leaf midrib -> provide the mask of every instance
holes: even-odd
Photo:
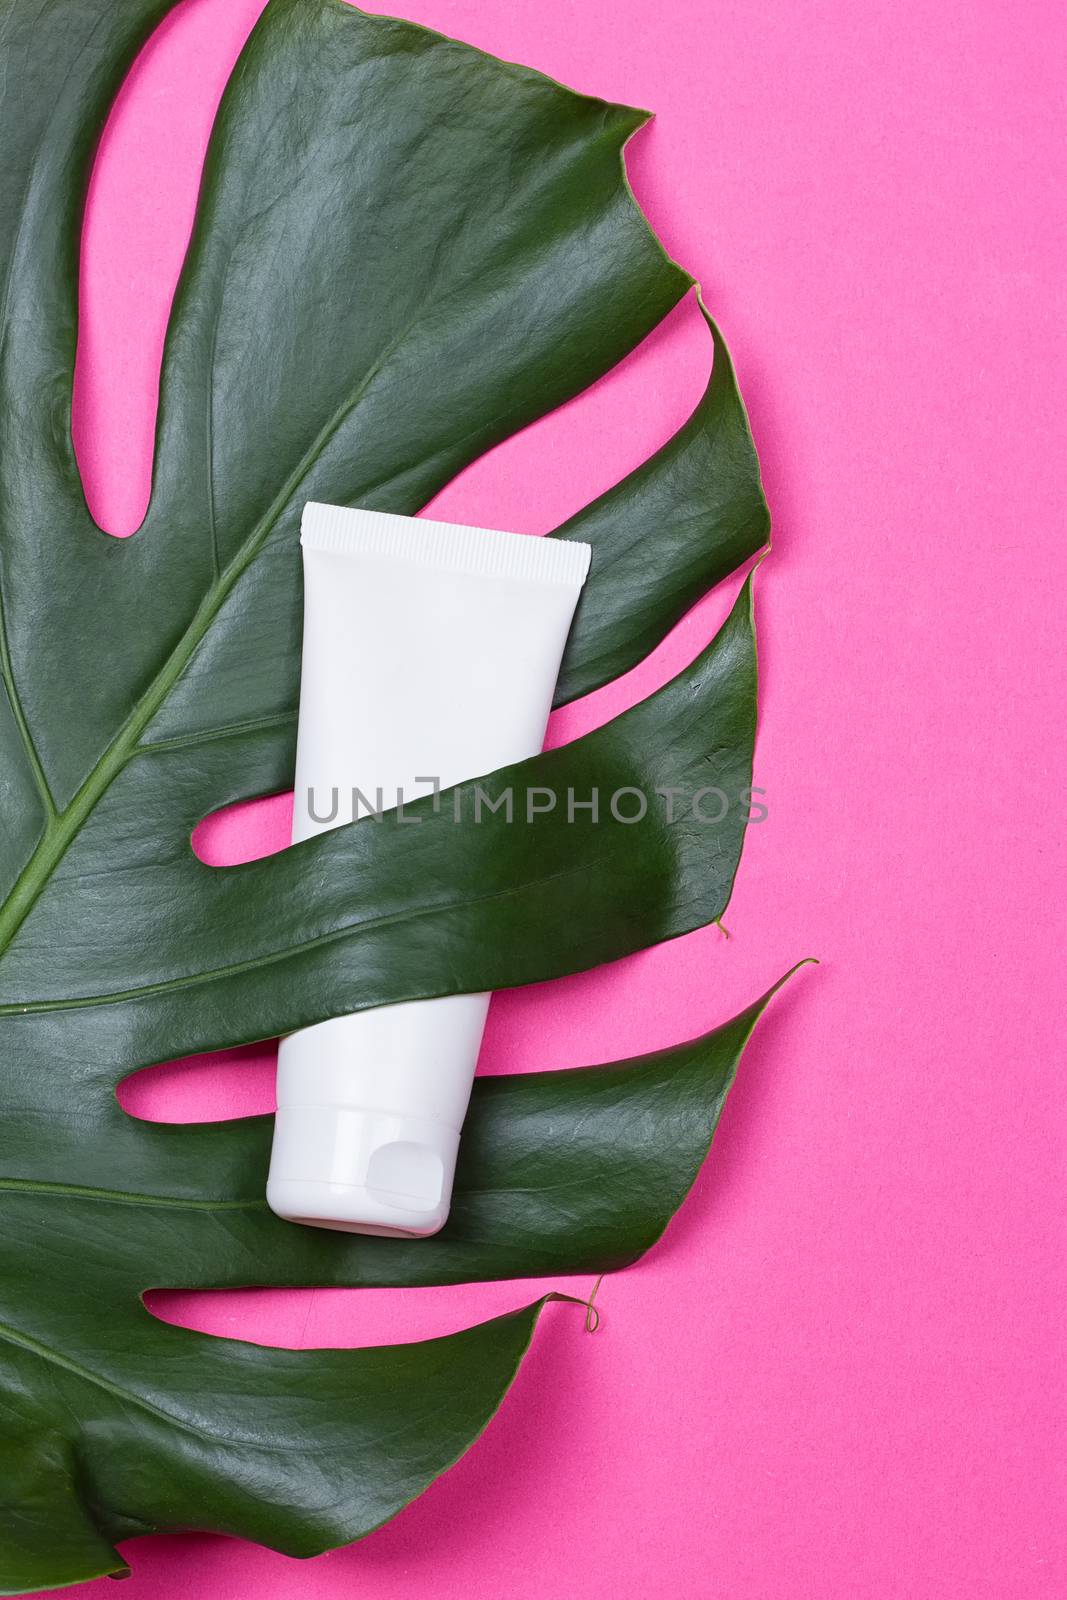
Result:
[[[376,360],[353,391],[331,415],[227,567],[210,586],[182,636],[159,672],[135,703],[130,714],[66,808],[56,813],[53,806],[48,826],[0,910],[0,960],[39,897],[53,872],[104,794],[136,752],[142,736],[189,663],[233,589],[269,537],[303,481],[343,422],[348,418],[384,364],[411,328],[404,328]]]

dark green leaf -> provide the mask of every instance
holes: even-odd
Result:
[[[126,1569],[111,1540],[134,1533],[193,1526],[241,1535],[303,1557],[364,1535],[396,1513],[464,1452],[489,1422],[514,1376],[545,1301],[446,1337],[408,1345],[303,1353],[213,1339],[158,1322],[142,1306],[108,1311],[116,1356],[87,1342],[101,1327],[100,1306],[72,1297],[60,1324],[61,1343],[0,1325],[0,1365],[6,1393],[16,1397],[7,1431],[0,1517],[5,1536],[0,1572],[4,1593],[64,1584]]]
[[[0,1584],[7,1590],[75,1581],[122,1566],[109,1541],[128,1534],[189,1525],[241,1534],[294,1554],[307,1554],[358,1537],[392,1515],[467,1448],[496,1409],[524,1351],[543,1302],[455,1335],[399,1348],[295,1353],[212,1338],[157,1322],[142,1307],[140,1294],[159,1283],[199,1288],[235,1284],[415,1285],[617,1268],[653,1244],[690,1187],[709,1145],[742,1050],[775,988],[733,1021],[687,1044],[614,1065],[478,1080],[465,1134],[452,1217],[440,1236],[413,1243],[299,1229],[278,1220],[262,1201],[271,1119],[193,1126],[131,1123],[103,1093],[85,1108],[79,1135],[93,1149],[122,1144],[127,1177],[120,1191],[63,1181],[1,1180],[7,1224],[0,1248],[5,1304],[0,1343],[6,1418],[0,1514]],[[64,1083],[56,1079],[41,1092],[41,1114],[70,1123]]]
[[[559,677],[555,699],[558,706],[600,686],[636,665],[702,595],[741,565],[768,540],[770,521],[747,417],[724,339],[702,304],[698,302],[713,339],[714,361],[711,379],[698,406],[685,426],[647,463],[556,530],[556,536],[589,542],[594,551],[591,575],[583,591]]]
[[[490,795],[514,785],[520,820],[455,824],[451,808],[338,829],[271,860],[217,872],[196,861],[188,837],[206,811],[290,783],[299,650],[298,513],[308,497],[412,512],[474,456],[587,385],[640,339],[689,286],[647,229],[624,182],[620,151],[644,114],[589,98],[428,32],[322,0],[271,0],[230,82],[209,151],[202,200],[166,343],[153,497],[143,530],[128,542],[103,537],[86,510],[70,437],[80,217],[92,154],[116,87],[168,0],[5,0],[0,345],[0,1132],[0,1480],[8,1587],[63,1583],[115,1568],[115,1537],[185,1523],[232,1529],[302,1552],[363,1533],[396,1510],[471,1442],[499,1401],[532,1330],[538,1307],[429,1345],[306,1356],[211,1340],[155,1322],[138,1299],[149,1285],[258,1282],[412,1283],[618,1265],[648,1247],[693,1178],[746,1030],[652,1065],[483,1085],[476,1099],[452,1224],[433,1246],[322,1236],[276,1222],[264,1209],[265,1123],[157,1129],[121,1112],[113,1088],[128,1071],[176,1054],[240,1043],[390,1000],[519,984],[586,967],[710,922],[725,908],[740,854],[755,723],[755,655],[748,587],[713,645],[661,693],[582,741],[484,780]],[[635,662],[697,596],[762,542],[766,518],[744,413],[720,342],[709,391],[691,422],[654,460],[559,531],[591,539],[596,562],[566,670],[565,695],[583,691]],[[691,814],[692,794],[714,785],[730,798],[719,827]],[[529,825],[520,819],[526,785],[552,787],[558,810]],[[649,796],[648,815],[629,825],[606,809],[624,787]],[[600,791],[601,822],[565,805]],[[673,822],[655,789],[680,791]]]

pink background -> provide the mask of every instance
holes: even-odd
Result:
[[[222,1537],[183,1536],[133,1542],[131,1596],[426,1600],[537,1595],[1008,1600],[1064,1595],[1062,1041],[1051,1011],[1059,988],[1061,752],[1051,583],[1064,564],[1053,468],[1063,463],[1062,227],[1054,208],[1064,25],[1061,6],[950,0],[414,0],[396,9],[574,84],[660,113],[630,149],[634,187],[671,252],[699,276],[732,344],[775,511],[775,552],[758,577],[763,697],[756,780],[768,789],[769,822],[752,830],[727,925],[591,974],[496,1000],[482,1069],[578,1065],[668,1044],[729,1017],[801,955],[819,955],[776,1004],[750,1049],[707,1168],[662,1245],[602,1288],[603,1331],[590,1339],[571,1308],[551,1307],[499,1419],[469,1455],[399,1519],[363,1543],[305,1565]],[[136,528],[147,496],[159,347],[216,97],[262,0],[187,0],[143,55],[105,137],[89,212],[78,399],[79,446],[95,511],[114,533]],[[632,467],[681,423],[703,386],[710,348],[689,302],[596,389],[473,467],[435,503],[442,517],[543,532]],[[215,1332],[302,1347],[428,1337],[531,1299],[541,1283],[397,1293],[305,1292],[157,1296],[160,1314]],[[141,1114],[188,1117],[270,1108],[270,1064],[256,1051],[158,1070],[128,1085],[126,1103]],[[643,669],[557,719],[552,737],[568,737],[654,687],[693,656],[725,611],[726,592],[701,604]],[[218,862],[285,842],[285,805],[274,801],[203,829],[200,848]]]

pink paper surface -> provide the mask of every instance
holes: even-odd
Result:
[[[724,1596],[731,1600],[1018,1600],[1065,1594],[1063,1048],[1054,1008],[1062,987],[1062,740],[1053,585],[1065,565],[1056,469],[1063,470],[1063,215],[1056,210],[1064,26],[1061,6],[907,1],[414,0],[395,9],[590,91],[658,110],[629,153],[634,187],[670,251],[698,276],[734,350],[775,516],[774,552],[756,580],[762,680],[757,772],[771,816],[751,832],[726,926],[572,979],[496,999],[481,1070],[576,1066],[670,1044],[732,1016],[800,956],[819,956],[776,1003],[752,1043],[706,1170],[660,1247],[601,1287],[602,1332],[588,1338],[573,1307],[551,1307],[497,1420],[468,1456],[397,1520],[359,1545],[304,1564],[229,1539],[192,1535],[133,1541],[130,1598],[417,1600]],[[160,343],[214,105],[261,0],[186,0],[142,56],[104,138],[88,216],[77,403],[78,445],[94,510],[111,532],[132,532],[146,504]],[[709,344],[691,300],[596,389],[479,462],[433,503],[442,518],[544,532],[637,463],[683,421],[707,377]],[[531,1300],[540,1283],[432,1290],[159,1295],[159,1314],[217,1333],[303,1347],[424,1338]],[[144,1074],[125,1088],[126,1105],[142,1114],[193,1119],[271,1107],[270,1061],[249,1051]],[[552,739],[568,738],[643,695],[692,658],[726,612],[727,591],[700,605],[642,669],[554,720]],[[207,825],[199,847],[220,863],[285,843],[286,805],[276,800]]]

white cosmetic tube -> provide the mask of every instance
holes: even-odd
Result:
[[[378,809],[387,809],[536,754],[541,749],[562,654],[590,558],[588,545],[310,503],[303,512],[304,629],[293,830],[294,843]],[[395,1004],[339,1017],[290,1035],[280,1043],[275,1130],[266,1199],[274,1212],[292,1222],[380,1236],[428,1236],[440,1230],[448,1216],[457,1151],[489,1002],[487,993]]]

